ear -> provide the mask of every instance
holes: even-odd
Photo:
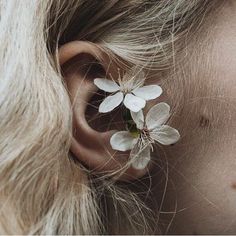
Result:
[[[99,131],[89,125],[86,114],[88,107],[88,105],[98,90],[93,82],[96,77],[103,77],[117,79],[119,74],[126,70],[109,56],[111,55],[106,50],[96,44],[83,41],[73,41],[62,46],[58,51],[59,61],[64,79],[71,101],[73,112],[73,134],[71,147],[71,151],[78,160],[84,165],[97,173],[102,172],[119,172],[124,167],[128,160],[129,153],[118,153],[113,150],[110,145],[110,140],[111,136],[114,132],[114,130]],[[146,174],[147,170],[136,170],[130,167],[120,177],[121,180],[129,180],[138,178]],[[108,125],[104,118],[100,118],[100,124],[104,121],[104,125]]]

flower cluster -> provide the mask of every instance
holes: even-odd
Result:
[[[136,169],[145,169],[151,158],[151,151],[153,151],[153,146],[157,143],[164,145],[168,145],[173,144],[179,140],[180,136],[179,132],[175,129],[165,124],[168,120],[170,116],[170,109],[169,105],[163,102],[153,105],[144,118],[143,109],[146,105],[147,101],[158,98],[162,93],[162,88],[157,85],[144,85],[145,79],[145,75],[143,71],[138,71],[136,67],[134,67],[121,78],[119,75],[118,82],[102,78],[95,78],[94,83],[99,89],[112,94],[105,98],[99,107],[99,113],[105,113],[111,111],[123,103],[126,109],[126,114],[128,114],[125,119],[127,130],[117,132],[111,137],[110,142],[112,149],[119,151],[130,151],[130,156],[132,163],[132,167]]]

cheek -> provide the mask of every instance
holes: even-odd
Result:
[[[178,156],[169,153],[168,165],[169,177],[167,182],[168,184],[167,190],[160,193],[160,187],[156,194],[164,198],[164,204],[162,208],[162,213],[161,218],[168,221],[175,215],[171,228],[169,233],[176,234],[222,234],[227,233],[234,234],[236,230],[234,221],[236,216],[236,203],[235,205],[236,195],[235,185],[236,179],[236,147],[230,144],[232,136],[225,139],[225,143],[216,140],[209,142],[205,145],[198,140],[194,139],[190,142],[192,146],[188,151],[182,142],[182,150],[178,150]]]

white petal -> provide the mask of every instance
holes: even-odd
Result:
[[[137,139],[133,137],[130,133],[131,132],[125,131],[120,131],[112,135],[111,140],[110,138],[110,143],[112,147],[112,149],[120,151],[124,151],[131,150],[134,146],[137,141]]]
[[[146,124],[148,129],[151,130],[158,127],[162,125],[168,120],[170,116],[169,111],[170,113],[170,106],[167,104],[163,102],[161,102],[151,108],[148,112],[146,118]]]
[[[137,128],[141,130],[142,128],[143,130],[144,122],[144,118],[143,111],[141,110],[138,112],[132,112],[131,110],[130,114],[131,112],[131,116],[137,127]]]
[[[141,98],[145,99],[146,101],[154,99],[158,97],[162,94],[162,88],[160,86],[156,85],[148,85],[146,86],[142,86],[144,87],[137,88],[132,91],[132,93]]]
[[[121,92],[119,92],[113,95],[111,95],[105,98],[103,102],[100,104],[99,108],[99,112],[102,113],[110,112],[111,111],[118,106],[119,106],[119,105],[123,100],[123,93]]]
[[[137,97],[132,94],[126,94],[124,101],[124,105],[130,110],[134,112],[138,112],[139,111],[143,108],[145,107],[146,103],[146,101],[141,98]]]
[[[132,163],[132,167],[136,169],[140,170],[145,168],[149,162],[151,158],[150,153],[150,146],[142,146],[144,147],[140,149],[137,144],[132,150],[130,156],[131,154]]]
[[[167,125],[164,125],[160,127],[155,129],[151,132],[150,133],[151,138],[152,138],[158,142],[164,145],[168,145],[176,143],[180,138],[180,136],[179,132],[175,129]]]
[[[97,79],[94,79],[94,84],[100,89],[107,92],[115,92],[119,90],[120,90],[120,89],[119,85],[115,82],[111,80],[99,78],[95,78]]]

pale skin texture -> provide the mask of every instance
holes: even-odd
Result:
[[[236,234],[236,228],[236,109],[236,1],[226,1],[226,3],[220,12],[213,18],[206,28],[206,35],[202,35],[202,44],[197,46],[197,51],[191,44],[186,52],[194,51],[198,53],[194,57],[192,53],[187,53],[187,60],[189,64],[184,72],[185,76],[185,81],[190,81],[189,93],[185,90],[185,103],[180,119],[181,126],[180,131],[183,135],[180,142],[167,150],[167,156],[169,167],[169,176],[167,190],[165,191],[164,204],[162,208],[161,220],[160,222],[167,226],[174,212],[176,212],[174,219],[168,231],[171,234]],[[163,193],[160,190],[160,185],[153,189],[159,203]],[[160,175],[158,174],[153,182],[160,183]],[[178,117],[176,117],[176,124],[178,124]],[[206,36],[209,38],[205,41]]]

